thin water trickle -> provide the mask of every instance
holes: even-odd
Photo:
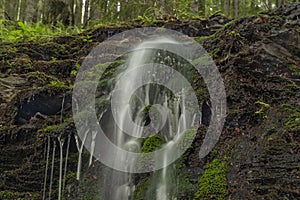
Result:
[[[63,115],[64,107],[65,97],[65,93],[63,96],[61,107],[61,109],[60,116],[61,114],[60,119],[61,124],[63,121]]]
[[[46,161],[45,172],[44,177],[44,181],[43,194],[43,198],[41,199],[45,200],[46,198],[46,188],[47,184],[48,168],[49,162],[50,146],[50,136],[48,136],[47,139],[47,146]]]
[[[88,128],[85,132],[84,136],[80,145],[79,140],[79,139],[77,135],[75,135],[76,147],[77,145],[78,153],[78,157],[77,168],[76,179],[79,180],[80,180],[81,169],[82,165],[82,156],[84,148],[84,146],[87,136],[90,131]]]
[[[65,189],[65,185],[67,173],[68,160],[69,154],[70,144],[71,138],[71,134],[68,134],[67,145],[65,158],[64,173],[63,178],[62,193],[64,196],[65,192],[64,194]]]
[[[50,178],[49,191],[49,200],[51,200],[52,188],[53,181],[54,169],[55,153],[56,147],[56,143],[54,140],[53,145],[52,159],[51,170]]]
[[[59,136],[58,135],[58,139],[57,137],[59,143],[60,151],[60,163],[59,167],[60,165],[59,172],[59,180],[58,195],[58,200],[61,200],[62,196],[62,183],[63,179],[62,181],[63,177],[63,151],[64,139]]]

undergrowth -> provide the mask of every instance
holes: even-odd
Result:
[[[38,23],[30,23],[19,21],[0,20],[0,42],[8,42],[12,43],[27,42],[35,41],[36,42],[42,42],[49,38],[54,37],[60,35],[68,35],[77,34],[81,32],[82,32],[82,30],[76,27],[72,26],[66,26],[60,23],[58,23],[54,26],[55,25],[44,24],[40,22]]]

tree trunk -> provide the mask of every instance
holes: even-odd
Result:
[[[5,12],[7,16],[6,18],[11,19],[9,20],[13,20],[15,21],[17,17],[17,9],[16,9],[18,6],[18,1],[5,1]]]
[[[248,0],[244,0],[243,8],[244,12],[244,17],[248,16],[247,15],[248,4]]]
[[[195,14],[198,13],[198,1],[196,0],[191,0],[191,4],[190,2],[191,6],[191,12]]]
[[[83,23],[85,27],[88,25],[88,21],[90,17],[89,14],[90,16],[90,11],[89,13],[90,7],[90,0],[86,0],[85,3],[85,7],[84,12],[85,10],[83,18]]]
[[[21,7],[21,15],[23,15],[22,20],[25,21],[30,22],[34,22],[36,21],[35,10],[37,9],[35,9],[37,5],[37,0],[26,0],[22,2]]]
[[[66,4],[67,4],[70,15],[69,18],[70,24],[74,26],[75,24],[75,8],[74,10],[75,4],[75,0],[67,0]]]
[[[74,25],[79,26],[83,25],[81,24],[82,12],[82,0],[76,0],[75,12],[74,19]]]
[[[20,15],[21,9],[22,0],[18,0],[17,14],[17,21],[21,20],[20,19]]]
[[[239,17],[239,0],[234,0],[234,17],[237,18]]]
[[[231,12],[229,11],[231,11],[230,8],[230,0],[224,0],[224,8],[225,14],[228,18],[229,17]]]
[[[36,14],[37,18],[36,16],[36,22],[38,22],[42,20],[42,16],[43,6],[43,0],[38,0],[36,8]]]
[[[1,18],[0,19],[5,19],[6,18],[5,13],[6,12],[5,9],[5,0],[4,0],[0,3],[1,9]]]
[[[199,3],[198,8],[199,6],[199,14],[204,17],[206,13],[205,14],[206,5],[206,1],[204,0],[199,0],[198,3]]]
[[[91,10],[90,11],[90,19],[93,20],[100,19],[101,15],[101,5],[100,0],[91,0],[90,3],[91,1],[90,6]]]
[[[165,5],[166,7],[165,2],[164,0],[158,0],[157,3],[157,11],[155,13],[155,17],[158,19],[162,19],[164,17],[165,13]]]
[[[279,6],[283,5],[283,0],[276,0],[276,7],[281,7]]]

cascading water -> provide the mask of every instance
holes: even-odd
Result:
[[[210,152],[218,140],[224,121],[226,101],[226,94],[219,71],[206,51],[197,43],[187,36],[174,31],[151,27],[125,31],[102,42],[90,52],[84,61],[77,75],[72,94],[72,103],[73,117],[78,135],[82,141],[80,146],[79,138],[75,137],[77,146],[79,151],[78,162],[77,180],[80,180],[80,174],[83,146],[98,160],[104,165],[99,170],[100,191],[102,199],[122,200],[131,199],[182,199],[186,194],[195,192],[194,185],[190,180],[190,172],[185,165],[189,161],[183,154],[188,150],[195,138],[200,120],[199,102],[197,98],[208,98],[208,92],[211,104],[211,114],[209,126],[199,150],[199,157],[203,158]],[[91,168],[98,165],[91,164]],[[204,90],[206,84],[208,91]],[[207,118],[203,115],[202,119]]]
[[[159,173],[158,180],[153,181],[156,185],[154,185],[156,194],[144,199],[168,200],[177,198],[171,194],[170,181],[174,182],[169,174],[171,170],[167,167],[173,160],[174,147],[176,141],[180,140],[183,132],[192,125],[197,123],[197,113],[186,111],[185,100],[191,91],[187,91],[183,83],[177,80],[172,80],[172,70],[163,70],[163,63],[167,61],[177,65],[177,61],[168,56],[159,61],[157,58],[165,50],[156,50],[163,49],[167,45],[176,45],[176,42],[167,38],[161,38],[140,44],[130,55],[125,66],[125,71],[119,75],[117,83],[119,87],[111,93],[117,93],[117,99],[120,101],[130,99],[129,104],[114,105],[114,109],[111,110],[114,120],[120,123],[114,126],[114,130],[109,130],[110,134],[110,140],[120,148],[130,152],[142,153],[143,138],[147,138],[153,135],[157,134],[165,138],[166,142],[163,147],[167,148],[162,155],[154,155],[154,163],[162,162],[163,167]],[[107,169],[103,182],[104,199],[119,200],[127,200],[132,199],[135,186],[134,174],[130,173],[132,167],[136,167],[139,160],[134,160],[122,157],[124,155],[114,154],[114,165],[118,166],[121,160],[127,161],[126,166],[129,172],[122,172],[111,169]],[[158,76],[163,82],[170,87],[165,87],[155,84],[149,80],[156,80]],[[147,82],[139,87],[136,86],[146,77],[149,77]],[[174,93],[170,90],[173,86],[181,89]],[[148,67],[147,64],[157,62],[157,67]],[[148,129],[144,128],[152,122],[152,127]],[[132,121],[137,125],[132,128]],[[155,159],[160,156],[163,159]],[[131,117],[127,117],[129,112]]]

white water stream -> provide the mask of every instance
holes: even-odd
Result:
[[[118,124],[113,132],[112,142],[119,147],[129,151],[140,152],[142,144],[138,138],[145,138],[157,134],[165,138],[166,142],[165,146],[167,150],[161,155],[162,159],[154,160],[154,162],[163,162],[163,167],[161,170],[159,180],[156,184],[156,194],[152,194],[151,199],[164,200],[175,199],[170,192],[171,190],[169,182],[168,170],[167,166],[171,163],[173,156],[172,148],[174,150],[175,141],[177,141],[185,130],[193,124],[195,119],[194,115],[190,116],[191,112],[186,112],[185,101],[187,92],[180,80],[172,80],[172,70],[170,70],[170,74],[159,71],[159,68],[149,68],[145,65],[153,62],[158,53],[156,49],[161,49],[161,45],[170,44],[175,44],[175,42],[166,38],[160,39],[142,43],[129,57],[126,70],[120,75],[118,84],[119,84],[118,90],[112,92],[118,92],[118,98],[120,101],[130,99],[130,103],[126,105],[119,103],[123,106],[117,108],[116,111],[112,110],[117,118]],[[104,199],[113,200],[129,200],[133,198],[133,194],[135,187],[134,175],[130,173],[122,172],[115,170],[109,170],[106,176],[105,183],[103,187],[104,195]],[[144,77],[150,77],[151,81],[161,77],[167,86],[174,85],[178,88],[183,88],[171,95],[169,90],[150,81],[137,89],[137,84],[144,80],[148,79]],[[136,160],[131,160],[124,158],[127,162],[125,164],[129,172],[131,167],[135,167]],[[120,160],[124,160],[123,155],[116,154],[113,158],[116,166],[120,165]],[[142,114],[147,110],[150,118],[150,122],[145,121],[145,115]],[[153,126],[152,129],[145,129],[146,125],[151,122]],[[131,119],[137,126],[131,127]],[[132,119],[128,118],[127,113],[131,113]],[[158,128],[159,132],[155,132]]]

